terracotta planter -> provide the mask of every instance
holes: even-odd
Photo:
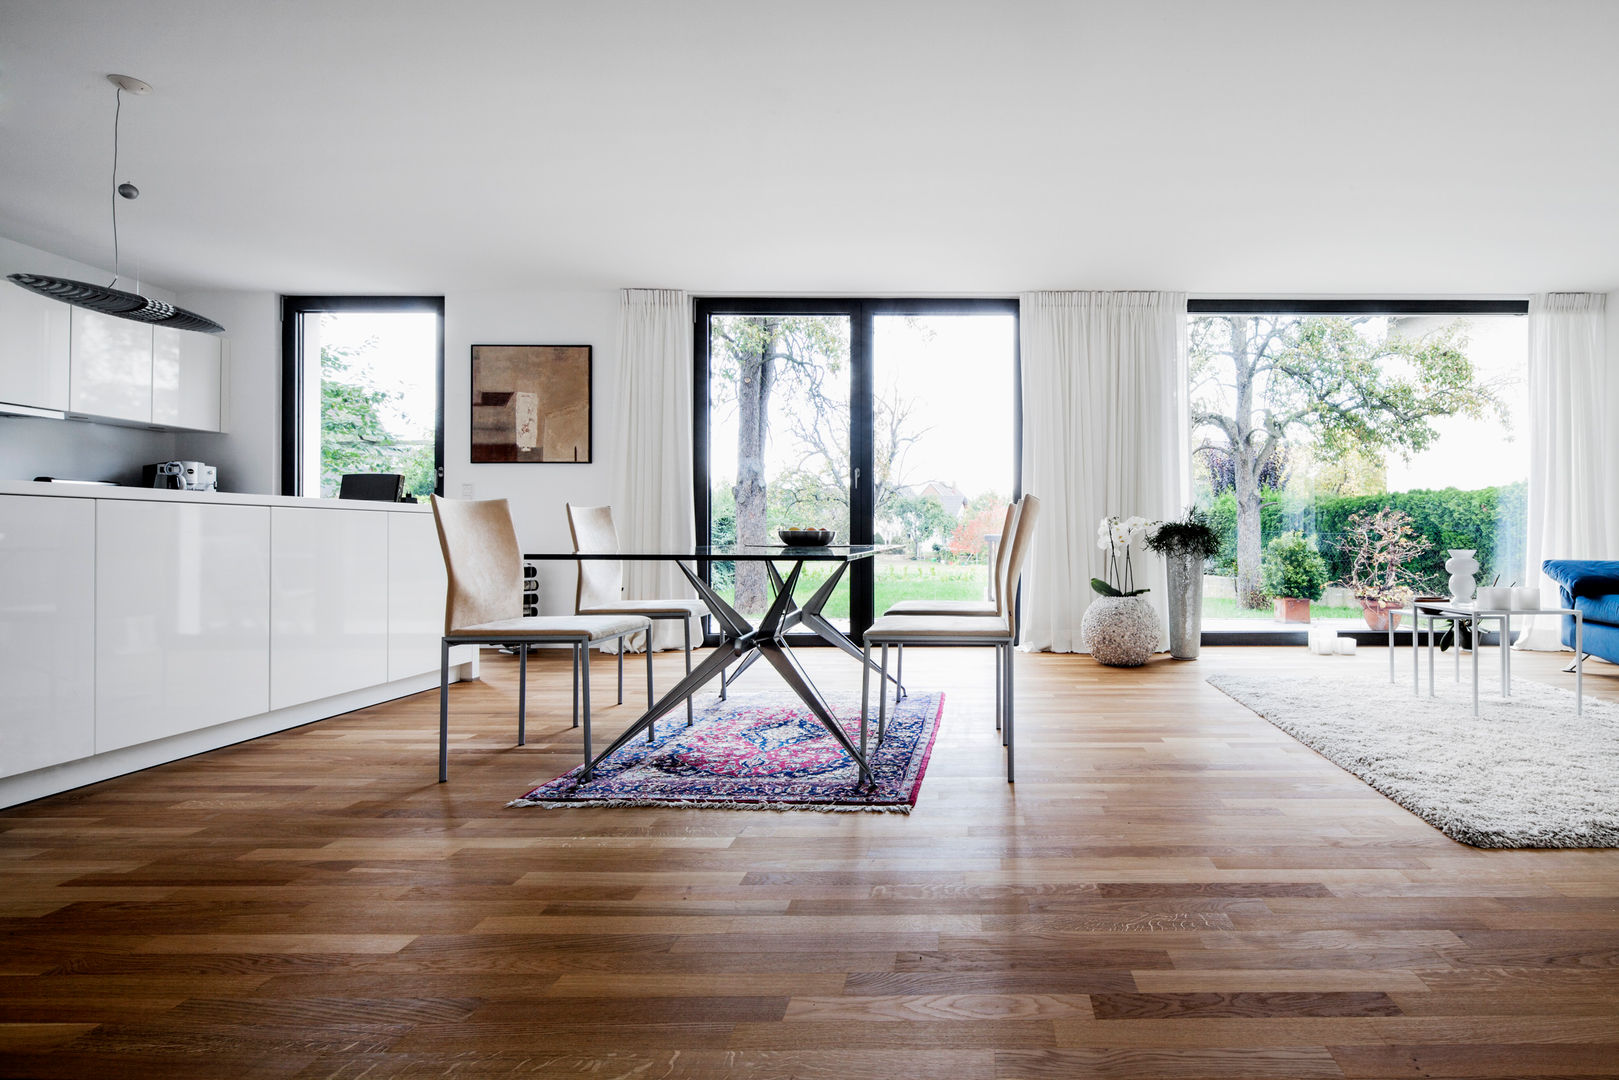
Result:
[[[1404,608],[1401,604],[1388,604],[1364,599],[1360,601],[1363,611],[1363,616],[1369,628],[1376,631],[1386,631],[1399,628]]]
[[[1275,621],[1287,623],[1307,623],[1311,622],[1310,611],[1311,600],[1302,598],[1279,597],[1273,599]]]

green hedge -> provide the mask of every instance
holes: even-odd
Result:
[[[1328,565],[1330,581],[1339,582],[1347,577],[1351,560],[1338,545],[1350,515],[1391,507],[1410,513],[1416,531],[1431,540],[1433,547],[1415,566],[1424,591],[1446,592],[1447,574],[1442,567],[1450,549],[1473,548],[1481,567],[1477,580],[1486,585],[1499,574],[1504,586],[1523,575],[1526,504],[1525,483],[1517,483],[1468,491],[1451,488],[1335,498],[1319,498],[1309,502],[1270,492],[1261,513],[1262,539],[1265,543],[1293,529],[1312,537]],[[1208,509],[1223,539],[1220,551],[1212,560],[1214,573],[1236,573],[1236,496],[1229,491],[1216,498]]]

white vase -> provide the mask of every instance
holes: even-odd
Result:
[[[1449,551],[1451,558],[1445,562],[1444,567],[1450,575],[1449,585],[1452,602],[1463,602],[1473,598],[1476,585],[1474,578],[1479,569],[1479,563],[1473,558],[1476,549],[1453,549]]]
[[[1102,597],[1093,599],[1082,620],[1081,631],[1091,655],[1100,663],[1110,666],[1140,667],[1158,649],[1162,633],[1158,615],[1143,597]]]

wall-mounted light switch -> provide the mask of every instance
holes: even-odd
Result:
[[[475,485],[472,483],[463,483],[461,486],[461,498],[470,500],[475,498]]]

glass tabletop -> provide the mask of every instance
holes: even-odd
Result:
[[[693,561],[701,562],[732,561],[754,562],[765,561],[839,561],[850,562],[873,557],[878,554],[902,550],[899,544],[837,544],[814,546],[720,544],[716,545],[698,545],[682,550],[599,553],[561,552],[524,553],[523,558],[530,561],[561,560]]]

